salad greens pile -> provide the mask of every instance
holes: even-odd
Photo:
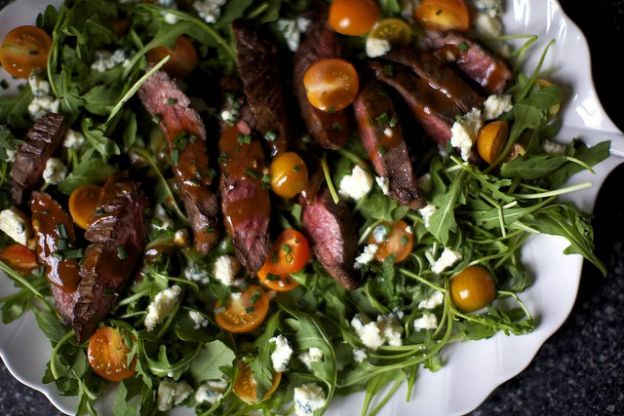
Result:
[[[413,253],[403,262],[394,265],[394,257],[361,265],[362,286],[349,292],[330,278],[316,259],[292,277],[300,284],[294,291],[274,295],[266,322],[250,334],[234,335],[220,329],[212,320],[215,300],[223,301],[240,288],[225,286],[213,277],[213,263],[220,255],[234,253],[229,237],[205,257],[189,249],[175,248],[144,268],[104,322],[120,330],[131,350],[128,360],[136,365],[136,375],[119,383],[106,382],[89,368],[85,344],[78,344],[72,331],[63,326],[52,304],[48,282],[41,267],[25,277],[1,261],[0,268],[16,284],[17,292],[0,300],[3,323],[10,323],[32,310],[42,331],[51,342],[52,351],[43,382],[54,383],[62,394],[79,396],[78,414],[96,414],[94,402],[115,384],[113,415],[156,413],[159,386],[166,381],[184,382],[194,390],[213,381],[225,384],[210,400],[200,401],[199,395],[188,395],[182,404],[195,407],[197,414],[244,415],[255,409],[265,414],[292,410],[293,388],[310,382],[322,387],[327,406],[334,396],[365,391],[362,415],[375,415],[405,381],[408,401],[421,368],[437,371],[444,363],[439,353],[450,343],[488,338],[501,331],[507,334],[525,334],[535,329],[536,321],[518,295],[531,285],[533,275],[522,263],[522,246],[532,235],[547,234],[565,237],[570,243],[565,254],[579,253],[606,274],[604,264],[593,254],[591,218],[557,196],[585,188],[589,183],[566,185],[574,173],[590,168],[608,156],[609,142],[590,147],[575,139],[558,154],[546,153],[543,143],[555,137],[561,125],[554,109],[563,104],[564,94],[558,86],[539,84],[543,60],[528,77],[520,71],[523,55],[536,39],[531,37],[511,55],[515,70],[512,86],[513,109],[501,118],[511,123],[510,135],[502,157],[487,169],[460,159],[451,147],[441,154],[437,149],[424,149],[417,171],[426,178],[426,201],[438,208],[425,219],[422,213],[397,204],[376,187],[352,206],[362,246],[378,224],[401,219],[412,226],[415,241]],[[230,22],[241,17],[272,25],[281,17],[295,17],[308,6],[306,0],[230,1],[225,4],[216,23],[208,24],[192,13],[153,4],[94,0],[68,0],[59,10],[49,6],[36,22],[53,37],[47,72],[51,95],[60,102],[60,110],[86,139],[82,147],[66,149],[67,178],[46,191],[67,195],[82,184],[100,183],[119,170],[130,170],[133,178],[140,181],[153,204],[164,208],[164,213],[150,212],[151,224],[147,249],[173,245],[177,231],[189,226],[177,196],[157,120],[151,120],[134,97],[143,82],[164,62],[148,70],[145,53],[157,46],[172,46],[178,36],[187,35],[199,46],[200,66],[186,82],[194,106],[210,124],[217,125],[215,86],[220,76],[235,72],[235,57]],[[10,156],[32,123],[27,110],[35,95],[27,83],[15,96],[0,96],[0,209],[8,208]],[[495,278],[497,299],[486,309],[473,314],[460,311],[450,299],[449,278],[470,265],[483,265]],[[259,398],[272,388],[274,342],[268,341],[282,333],[295,351],[277,391],[261,404],[245,404],[232,391],[241,359],[252,369]],[[358,137],[354,137],[342,151],[326,155],[326,178],[333,188],[357,165],[372,173],[372,169]],[[156,295],[177,284],[183,291],[178,304],[154,332],[144,329],[145,312]],[[367,349],[356,329],[369,318],[394,324],[401,340]],[[301,205],[282,202],[273,208],[272,223],[279,230],[290,227],[301,229]],[[126,62],[101,72],[92,69],[98,50],[125,50]],[[436,274],[431,266],[447,248],[462,255],[456,263]],[[307,364],[296,358],[315,347],[322,357]],[[381,1],[385,16],[400,13],[397,1]],[[127,19],[128,30],[120,36],[111,22]],[[432,329],[418,329],[413,323],[426,317]],[[503,157],[520,148],[523,153],[511,160]],[[2,234],[0,244],[6,246],[10,240]],[[255,280],[255,276],[245,276],[245,285]],[[427,306],[437,295],[439,302]]]

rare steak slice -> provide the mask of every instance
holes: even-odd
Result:
[[[10,173],[11,181],[11,199],[18,206],[28,199],[28,194],[37,184],[40,180],[45,168],[46,164],[57,148],[61,145],[66,133],[65,118],[62,114],[54,113],[48,113],[36,120],[33,126],[28,132],[25,140],[18,148],[15,155],[15,159]]]
[[[396,111],[391,99],[387,94],[380,83],[372,80],[361,89],[354,103],[354,110],[362,142],[377,174],[388,181],[388,192],[391,197],[401,204],[415,209],[421,207],[423,201],[418,188],[411,161]]]
[[[52,293],[55,299],[55,304],[59,313],[68,324],[72,321],[73,311],[78,295],[77,290],[80,279],[79,268],[79,263],[81,251],[75,248],[76,236],[73,222],[69,214],[47,193],[32,192],[30,203],[32,217],[32,224],[35,235],[37,255],[40,263],[44,265],[47,278],[51,284]]]
[[[302,224],[312,243],[312,247],[316,257],[326,270],[336,281],[349,290],[357,288],[358,284],[354,263],[358,248],[357,233],[350,209],[343,200],[335,205],[327,188],[323,188],[313,199],[302,200],[303,206]]]
[[[78,297],[73,312],[72,324],[79,342],[86,340],[105,317],[135,271],[144,251],[146,240],[145,212],[149,203],[143,194],[139,183],[123,180],[112,176],[104,186],[98,204],[97,215],[85,233],[85,237],[91,244],[87,247],[80,269],[81,280],[78,286]]]
[[[238,68],[249,107],[255,119],[255,130],[266,139],[269,145],[271,156],[275,156],[279,152],[285,151],[288,145],[289,132],[282,85],[282,80],[278,68],[278,50],[275,42],[264,30],[254,27],[248,21],[238,20],[233,23],[236,46]]]

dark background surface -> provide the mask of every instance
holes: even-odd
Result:
[[[578,297],[571,315],[563,326],[545,343],[530,366],[518,376],[502,385],[472,414],[476,416],[501,415],[624,415],[624,193],[621,185],[624,179],[624,166],[614,171],[601,190],[596,207],[594,224],[598,255],[609,265],[609,276],[605,280],[589,265],[585,264]],[[613,121],[624,131],[624,118],[622,114],[624,91],[624,0],[561,0],[564,9],[586,34],[592,54],[594,79],[602,102]],[[0,416],[53,415],[59,414],[43,395],[22,385],[13,378],[0,360]],[[0,0],[0,8],[8,2]]]

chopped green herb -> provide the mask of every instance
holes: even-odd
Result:
[[[287,254],[292,252],[292,248],[287,244],[283,244],[281,247],[281,250]]]
[[[277,134],[276,132],[271,130],[272,131],[267,131],[264,136],[266,140],[272,142],[276,140],[277,138]]]
[[[178,101],[176,98],[170,97],[168,97],[166,103],[168,105],[176,105]]]
[[[253,313],[255,311],[255,307],[253,306],[248,306],[250,307],[246,307],[245,310],[246,313]]]
[[[171,155],[171,162],[174,166],[178,164],[180,155],[180,150],[176,148],[172,150]]]
[[[463,41],[459,43],[457,47],[460,52],[464,52],[468,50],[469,49],[469,45],[464,41]]]
[[[391,64],[387,64],[383,66],[383,70],[385,75],[390,77],[394,76],[394,66]]]
[[[57,225],[57,232],[61,239],[67,239],[68,237],[67,231],[65,226],[66,225],[61,223]]]
[[[118,246],[116,250],[117,256],[120,260],[124,260],[128,258],[128,255],[126,249],[122,246]]]
[[[261,296],[261,292],[259,291],[255,291],[250,298],[250,302],[253,304],[255,304],[260,297]]]
[[[390,120],[390,119],[387,113],[385,112],[384,112],[375,119],[378,125],[382,126],[386,126],[389,124]]]
[[[247,134],[239,134],[237,137],[237,139],[240,144],[250,144],[251,142],[251,136]]]
[[[247,176],[251,178],[256,179],[260,178],[260,176],[254,169],[247,167],[246,167],[244,171],[246,176]]]

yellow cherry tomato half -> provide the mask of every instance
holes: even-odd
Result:
[[[223,305],[218,301],[215,307],[215,320],[218,326],[227,331],[233,333],[244,333],[252,331],[262,324],[268,312],[269,306],[269,299],[266,293],[257,285],[249,285],[246,290],[240,293],[233,293],[230,297],[227,305]]]
[[[466,312],[472,312],[485,307],[493,301],[496,295],[496,290],[494,281],[490,273],[486,268],[479,266],[470,266],[452,277],[450,281],[451,298],[455,306]]]
[[[367,37],[378,39],[387,40],[391,45],[404,46],[409,44],[412,38],[412,29],[409,24],[403,20],[396,18],[387,18],[377,22]]]
[[[261,400],[258,400],[257,395],[257,388],[251,368],[247,364],[242,361],[239,361],[238,366],[238,371],[236,379],[233,386],[233,390],[237,397],[246,403],[251,404],[255,404],[267,400],[275,391],[278,387],[281,380],[282,373],[278,372],[273,373],[272,385],[265,393]]]
[[[93,184],[86,184],[75,189],[71,194],[69,200],[69,210],[73,220],[78,226],[85,230],[86,230],[94,218],[101,192],[101,187]]]
[[[428,29],[441,30],[454,30],[465,31],[470,28],[470,14],[467,6],[464,0],[421,0],[415,11],[415,19]]]
[[[375,1],[371,0],[334,0],[331,4],[329,11],[329,24],[332,29],[337,32],[345,35],[356,36],[362,36],[369,32],[377,20],[379,19],[380,13],[379,7]]]
[[[271,185],[274,192],[281,197],[287,199],[292,198],[307,188],[308,184],[308,172],[306,164],[300,156],[294,152],[284,152],[277,155],[273,160],[270,167],[270,171]]]
[[[508,123],[503,120],[488,123],[480,130],[477,141],[477,149],[480,156],[483,160],[490,164],[497,160],[504,148],[508,138]]]
[[[378,248],[375,254],[375,259],[380,262],[385,261],[390,255],[394,255],[394,262],[398,263],[406,259],[412,251],[414,242],[414,237],[411,227],[405,222],[401,220],[391,222],[384,222],[376,226],[371,232],[368,238],[368,244],[376,244]]]
[[[128,355],[130,350],[125,343],[124,339],[117,329],[108,326],[98,328],[96,332],[89,338],[87,353],[89,365],[99,376],[109,381],[118,382],[133,376],[135,372],[136,361],[135,360],[128,366]]]
[[[322,111],[329,112],[333,112],[343,109],[352,103],[357,95],[359,88],[359,79],[356,71],[352,64],[344,60],[335,58],[320,60],[311,65],[305,73],[303,81],[309,102],[316,108]]]
[[[8,33],[4,39],[0,48],[0,65],[11,75],[15,77],[24,79],[29,77],[30,73],[34,70],[39,71],[46,69],[48,56],[52,41],[49,35],[39,27],[27,25],[15,28]]]

